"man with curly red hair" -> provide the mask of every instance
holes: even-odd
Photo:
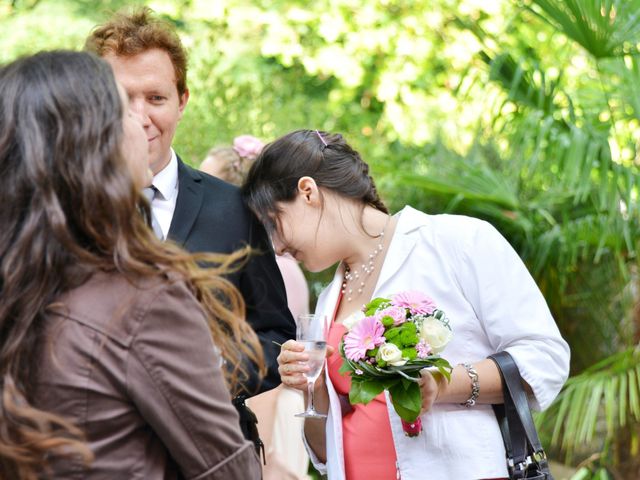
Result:
[[[283,281],[276,264],[271,244],[263,226],[245,206],[236,187],[194,169],[184,163],[170,146],[189,99],[187,83],[187,55],[176,31],[169,23],[157,18],[148,7],[127,12],[116,13],[111,19],[95,28],[86,41],[85,48],[103,58],[112,66],[117,80],[127,92],[131,106],[142,119],[148,142],[149,165],[154,174],[152,210],[163,237],[179,244],[191,252],[207,252],[228,253],[248,244],[257,252],[240,270],[227,278],[241,291],[247,306],[246,319],[259,336],[268,369],[266,377],[260,380],[256,366],[248,365],[251,375],[243,381],[243,390],[234,402],[242,405],[243,398],[273,388],[280,383],[276,361],[277,351],[274,344],[295,337],[295,324],[288,309]],[[245,423],[245,435],[250,434]]]

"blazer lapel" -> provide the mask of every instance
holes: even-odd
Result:
[[[421,213],[410,207],[405,207],[400,213],[399,220],[375,288],[373,297],[375,297],[385,284],[394,277],[404,264],[408,261],[409,257],[417,242],[418,235],[414,232],[420,227],[425,225]],[[318,300],[315,311],[316,315],[324,317],[324,325],[327,330],[333,320],[334,312],[341,289],[344,276],[344,265],[340,263],[329,286],[325,289]]]
[[[322,325],[323,332],[317,332],[323,334],[325,339],[332,322],[334,318],[334,314],[337,306],[338,299],[342,286],[344,271],[344,265],[340,263],[334,275],[333,281],[329,285],[318,300],[315,311],[316,316],[318,316],[323,319],[322,323],[317,321],[318,325]]]
[[[198,172],[187,167],[178,156],[178,180],[179,184],[176,205],[169,231],[168,237],[176,242],[180,244],[184,244],[200,210],[204,194],[200,176]]]
[[[374,290],[374,296],[376,296],[378,291],[396,274],[407,260],[416,243],[417,239],[412,233],[418,225],[414,215],[414,210],[409,207],[405,207],[400,213],[399,220],[382,267],[382,269]]]

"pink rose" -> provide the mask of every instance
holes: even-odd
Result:
[[[376,313],[376,318],[382,322],[382,320],[386,315],[392,318],[394,322],[393,325],[397,326],[405,322],[407,318],[406,309],[402,307],[390,306]]]

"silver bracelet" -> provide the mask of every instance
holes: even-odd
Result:
[[[479,395],[480,391],[480,387],[478,374],[475,368],[471,364],[467,363],[461,363],[461,365],[466,369],[467,373],[471,380],[471,394],[469,398],[463,403],[460,404],[467,407],[474,406]]]

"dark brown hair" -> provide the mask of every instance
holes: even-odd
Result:
[[[182,96],[187,90],[187,54],[174,28],[167,22],[156,17],[151,9],[147,7],[143,7],[132,10],[124,10],[115,14],[109,21],[95,28],[85,42],[85,49],[102,57],[110,53],[119,56],[133,56],[155,48],[165,51],[169,56],[173,65],[176,77],[178,94]]]
[[[271,231],[275,230],[279,213],[276,203],[290,201],[295,198],[298,182],[301,177],[308,176],[313,178],[319,187],[327,189],[344,197],[359,201],[364,205],[369,205],[387,214],[388,210],[379,197],[373,180],[369,173],[369,167],[362,159],[359,153],[350,146],[340,134],[311,130],[297,130],[279,138],[265,147],[250,170],[242,188],[243,195],[249,206]]]
[[[39,336],[50,308],[63,293],[81,285],[96,271],[118,272],[133,284],[150,277],[185,281],[203,307],[216,345],[230,368],[223,373],[232,392],[238,390],[238,378],[246,376],[241,359],[245,355],[265,372],[261,348],[256,335],[244,320],[244,305],[238,291],[222,276],[243,256],[242,251],[231,256],[191,255],[174,245],[158,241],[140,214],[140,209],[149,215],[149,205],[136,187],[121,148],[123,133],[123,109],[111,68],[106,62],[89,53],[59,51],[42,53],[20,59],[0,68],[0,245],[0,424],[0,478],[32,480],[43,475],[49,453],[80,454],[88,461],[91,457],[78,429],[55,414],[37,409],[32,403],[37,355],[45,341]],[[197,267],[196,260],[215,266],[206,271]]]

